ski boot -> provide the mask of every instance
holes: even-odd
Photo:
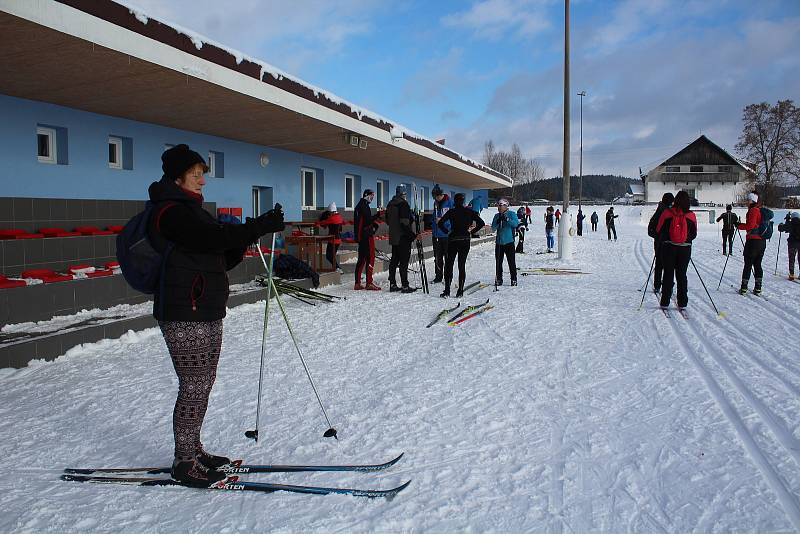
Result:
[[[173,464],[171,470],[171,478],[182,485],[201,488],[206,488],[227,478],[227,474],[205,467],[196,460],[192,461],[180,461],[176,460]]]
[[[443,282],[443,278],[441,277],[436,277],[430,282],[434,284],[441,283]]]
[[[459,286],[459,287],[456,293],[456,298],[460,298],[463,297],[464,292],[463,287],[464,286]]]
[[[748,284],[749,280],[743,279],[739,291],[738,291],[740,295],[744,295],[747,293],[748,289]]]
[[[378,286],[371,282],[365,285],[364,288],[365,290],[376,291],[380,291],[382,288]]]
[[[408,285],[404,285],[400,290],[402,294],[407,294],[415,292],[418,289],[416,288],[412,288]]]
[[[513,286],[517,286],[517,280],[512,280],[510,285],[513,287]]]
[[[397,292],[401,291],[401,288],[394,283],[390,283],[390,287],[389,289],[390,293]]]
[[[450,297],[450,289],[449,287],[445,287],[444,291],[440,294],[441,299],[442,298],[446,298]]]
[[[755,281],[755,285],[753,290],[753,294],[756,295],[760,295],[762,292],[762,279],[760,278],[756,278]]]
[[[793,281],[797,279],[794,274],[789,273],[788,279],[789,281]]]
[[[196,456],[196,460],[203,466],[209,469],[216,470],[231,463],[231,459],[223,456],[210,454],[201,448]]]
[[[364,289],[364,285],[363,287],[360,282],[356,282],[353,288],[355,290],[362,290]]]

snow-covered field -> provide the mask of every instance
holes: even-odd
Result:
[[[600,229],[575,239],[576,257],[564,265],[552,255],[534,255],[545,247],[540,207],[536,209],[520,268],[565,265],[592,273],[580,276],[526,276],[517,288],[484,289],[461,302],[473,303],[490,298],[496,308],[458,327],[424,327],[441,308],[457,303],[426,295],[353,292],[348,285],[330,290],[348,300],[312,308],[289,300],[285,303],[324,402],[341,440],[323,439],[325,424],[276,307],[272,308],[260,444],[244,438],[254,419],[263,303],[233,308],[226,319],[222,359],[204,430],[206,448],[260,463],[314,463],[381,462],[405,450],[406,456],[396,467],[378,474],[256,474],[248,479],[361,487],[391,487],[411,478],[412,484],[392,502],[347,497],[220,492],[175,488],[114,487],[63,482],[57,478],[64,467],[163,465],[172,460],[171,414],[177,383],[159,331],[151,330],[79,347],[53,362],[0,372],[0,453],[5,459],[5,475],[0,482],[0,532],[729,532],[789,532],[800,529],[800,309],[800,284],[788,283],[784,242],[778,276],[773,276],[778,232],[766,251],[765,298],[735,294],[742,268],[738,242],[719,291],[717,285],[723,264],[717,226],[702,223],[693,258],[724,318],[718,319],[691,267],[689,318],[663,316],[652,293],[646,294],[644,310],[637,310],[653,252],[645,227],[650,208],[617,208],[619,241],[607,242],[602,220],[606,207],[598,207]],[[481,245],[470,252],[468,281],[493,279],[493,246]]]

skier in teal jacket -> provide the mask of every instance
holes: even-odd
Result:
[[[492,227],[496,232],[496,244],[495,248],[496,270],[496,285],[503,285],[503,257],[505,256],[509,266],[511,282],[512,287],[517,285],[517,275],[515,261],[515,255],[514,238],[517,226],[520,224],[517,216],[513,211],[509,210],[509,202],[505,199],[501,199],[498,203],[498,212],[494,217],[492,223]]]

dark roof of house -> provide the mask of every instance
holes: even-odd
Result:
[[[662,163],[661,166],[684,165],[736,165],[744,169],[748,170],[739,160],[731,155],[726,151],[708,139],[705,135],[701,135],[700,137]]]

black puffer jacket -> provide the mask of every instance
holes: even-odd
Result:
[[[161,289],[155,295],[153,313],[158,321],[214,321],[226,316],[226,303],[229,293],[227,272],[241,262],[245,248],[260,236],[253,221],[239,225],[218,223],[212,216],[202,208],[202,197],[190,193],[176,185],[174,181],[164,178],[160,181],[152,183],[149,189],[150,198],[157,206],[150,224],[149,234],[154,247],[163,252],[171,242],[174,246],[168,254],[165,274],[161,282]]]

